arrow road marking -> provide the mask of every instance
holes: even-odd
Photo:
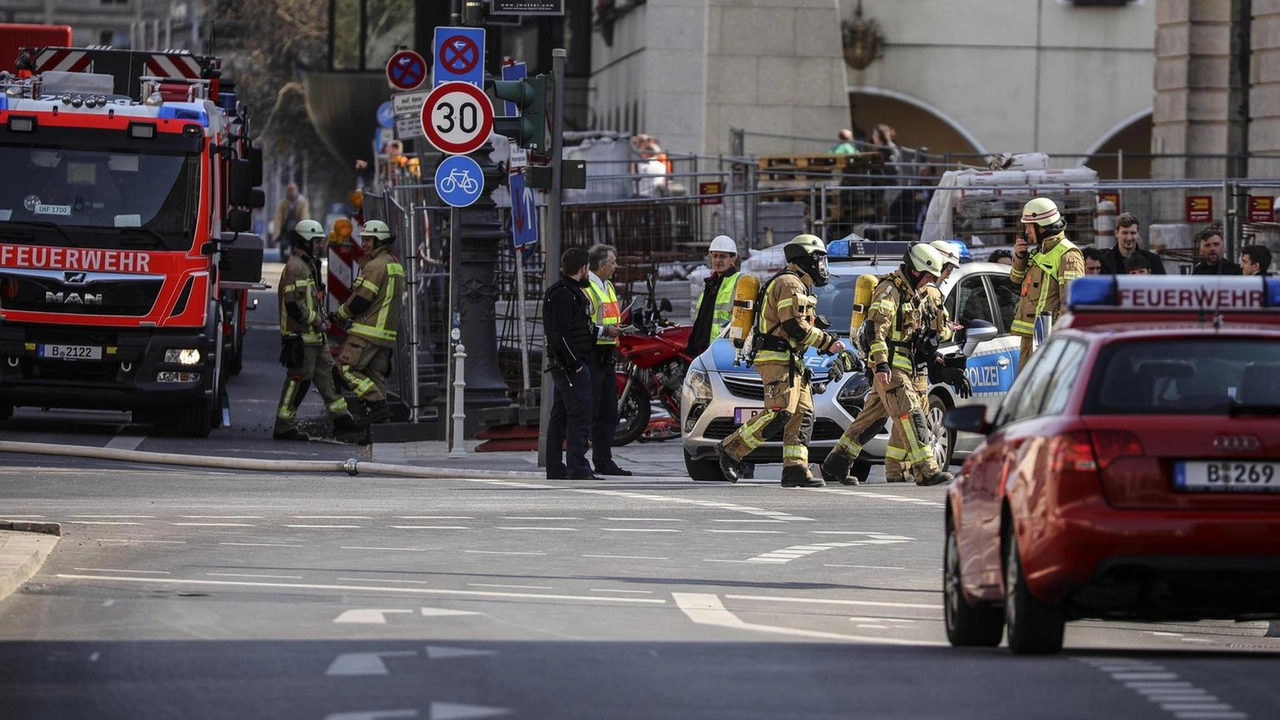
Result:
[[[386,624],[385,613],[413,613],[408,609],[347,609],[332,621],[336,623],[369,624]]]
[[[478,612],[456,610],[450,609],[422,607],[420,610],[423,617],[440,617],[451,616],[474,615],[483,614]]]
[[[430,707],[429,716],[430,720],[472,720],[507,715],[511,713],[510,709],[452,703],[443,703],[433,702]]]
[[[485,656],[497,654],[495,650],[479,650],[464,648],[457,648],[438,646],[426,646],[426,654],[429,659],[448,659],[466,657]]]
[[[870,636],[861,636],[751,623],[743,621],[730,611],[726,609],[718,596],[714,594],[684,593],[673,593],[673,598],[678,607],[694,622],[700,624],[769,633],[795,636],[867,643],[918,646],[942,646],[948,644],[943,642],[916,641]]]
[[[387,651],[385,652],[350,653],[338,654],[326,671],[326,676],[353,676],[388,675],[389,671],[382,658],[403,657],[416,657],[417,653],[413,651]]]

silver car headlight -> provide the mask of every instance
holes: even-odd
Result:
[[[706,402],[711,400],[713,396],[713,389],[706,371],[694,368],[691,368],[685,378],[685,386],[694,401],[702,401]]]

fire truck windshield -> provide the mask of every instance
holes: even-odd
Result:
[[[152,247],[156,249],[183,250],[191,247],[198,212],[200,172],[198,155],[174,153],[167,154],[93,148],[0,145],[0,237],[17,235],[34,244],[82,247],[123,248]]]

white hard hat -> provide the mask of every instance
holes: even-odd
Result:
[[[1061,221],[1061,216],[1057,206],[1050,198],[1038,197],[1029,201],[1024,207],[1021,222],[1025,224],[1032,224],[1043,227],[1052,225]]]
[[[903,259],[916,273],[926,273],[937,277],[941,276],[945,260],[944,256],[929,244],[917,243],[911,246]]]
[[[960,265],[960,254],[958,253],[954,244],[948,241],[942,240],[937,240],[930,243],[930,245],[941,254],[944,260],[944,264],[949,264],[958,268]]]
[[[725,235],[718,235],[711,241],[708,252],[722,252],[736,255],[737,251],[736,242],[731,238]]]
[[[308,240],[314,240],[325,237],[325,233],[323,227],[318,221],[312,220],[302,220],[295,225],[295,232],[302,238]]]
[[[370,237],[377,243],[388,243],[391,239],[391,235],[389,227],[385,222],[376,220],[371,220],[363,226],[360,233],[360,237]]]

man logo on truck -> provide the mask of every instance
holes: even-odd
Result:
[[[99,306],[104,304],[102,293],[81,293],[45,292],[45,303],[69,305],[90,305]]]

